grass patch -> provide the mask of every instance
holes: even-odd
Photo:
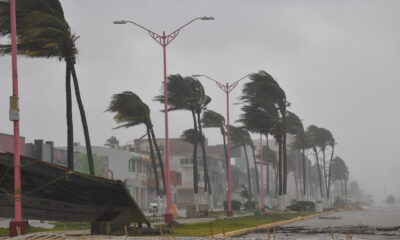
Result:
[[[210,236],[210,227],[212,226],[214,235],[222,233],[222,225],[224,228],[225,233],[228,232],[240,229],[253,227],[278,221],[291,219],[300,216],[305,216],[315,213],[313,212],[301,212],[297,213],[270,213],[260,216],[249,216],[217,220],[210,222],[205,223],[185,224],[185,227],[175,229],[175,236]]]

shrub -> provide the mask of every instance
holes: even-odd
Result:
[[[248,201],[244,203],[244,208],[247,209],[254,209],[256,207],[256,203],[253,201]]]
[[[231,206],[232,210],[237,210],[239,211],[241,206],[241,202],[237,200],[231,200]],[[228,210],[228,202],[226,201],[224,201],[224,209],[225,211]]]
[[[313,211],[315,209],[315,205],[314,202],[306,201],[299,201],[289,206],[288,209],[292,211]]]

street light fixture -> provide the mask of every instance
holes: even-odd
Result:
[[[178,35],[181,29],[185,27],[191,23],[197,20],[214,20],[214,17],[206,16],[202,17],[198,17],[193,19],[180,27],[166,36],[165,31],[163,31],[162,35],[158,34],[139,24],[135,22],[131,21],[121,20],[112,22],[115,24],[123,24],[130,23],[148,32],[151,38],[153,38],[156,42],[162,46],[163,50],[164,74],[164,102],[165,124],[165,144],[166,166],[166,183],[167,205],[167,212],[164,217],[164,220],[167,224],[173,220],[173,216],[171,212],[170,189],[170,182],[169,159],[169,147],[168,124],[168,110],[167,87],[167,82],[166,59],[166,48]]]
[[[229,102],[229,95],[233,89],[237,86],[240,81],[246,78],[251,75],[250,73],[229,85],[229,83],[223,84],[210,77],[206,75],[200,74],[195,74],[190,76],[197,78],[202,77],[204,77],[216,83],[217,86],[224,92],[225,92],[227,101],[227,128],[228,148],[228,166],[227,173],[228,177],[227,181],[228,185],[228,210],[226,214],[229,217],[233,216],[233,214],[231,206],[231,185],[230,164],[230,133]]]

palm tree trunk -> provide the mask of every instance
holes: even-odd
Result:
[[[277,168],[278,170],[278,174],[279,195],[281,195],[283,194],[283,190],[282,185],[283,187],[282,183],[283,185],[282,178],[282,143],[280,142],[277,143],[279,144],[278,151],[279,151],[278,155],[279,161],[278,159],[278,164]]]
[[[259,180],[260,182],[259,178],[257,166],[255,154],[254,148],[250,148],[252,149],[253,161],[254,159],[255,172],[256,182],[257,194],[260,195],[260,189],[259,185],[260,187]],[[260,163],[260,167],[262,167],[262,163]]]
[[[243,145],[244,150],[247,164],[247,171],[248,177],[249,193],[249,201],[251,201],[252,197],[252,192],[251,181],[250,168],[248,156],[247,152],[246,145]]]
[[[90,175],[95,175],[94,169],[94,165],[92,151],[89,133],[87,121],[85,112],[80,93],[79,85],[74,65],[75,64],[71,64],[71,70],[73,78],[74,85],[76,98],[80,113],[82,124],[83,127],[85,140],[89,167]]]
[[[73,129],[72,108],[72,104],[71,83],[71,65],[67,60],[66,65],[66,107],[67,129],[67,161],[68,169],[73,170],[74,170],[74,159],[73,138]]]
[[[269,182],[269,164],[270,160],[268,158],[268,154],[266,157],[266,178],[267,178],[266,182],[267,188],[266,187],[267,196],[269,196],[270,189]],[[268,134],[265,134],[266,140],[266,144],[268,150],[269,148]]]
[[[160,151],[155,135],[153,128],[152,126],[150,129],[151,136],[157,153],[159,163],[161,174],[163,185],[163,195],[167,194],[166,193],[166,181],[164,168],[162,158]]]
[[[279,193],[279,169],[277,166],[274,170],[275,180],[275,193],[274,191],[275,198],[277,198]]]
[[[286,195],[287,193],[287,176],[288,172],[287,165],[287,151],[286,147],[287,143],[286,129],[286,112],[283,116],[282,121],[283,119],[283,140],[282,138],[283,156],[284,175],[283,178],[283,195]]]
[[[326,166],[325,157],[325,150],[324,148],[322,152],[323,154],[323,171],[324,175],[325,191],[327,197],[328,195],[327,191],[328,189],[327,183],[328,185],[327,178]]]
[[[303,196],[307,195],[306,194],[306,166],[305,153],[305,149],[303,145],[302,152],[302,156],[303,170],[302,168],[303,172]]]
[[[331,152],[331,157],[329,162],[328,173],[328,183],[327,194],[328,200],[330,196],[331,178],[331,173],[332,161],[334,153],[334,145],[330,146],[332,147]]]
[[[207,191],[209,195],[212,193],[211,190],[211,183],[208,171],[207,160],[205,144],[205,136],[204,138],[202,137],[201,145],[203,157],[203,168],[205,183],[205,191]],[[201,122],[200,118],[200,114],[198,111],[197,116],[198,126],[200,135],[203,136]]]
[[[193,176],[194,192],[196,196],[198,193],[198,175],[197,158],[197,142],[194,143],[193,154]],[[194,126],[194,130],[197,132],[197,124],[196,120],[195,113],[196,112],[192,111],[191,110],[193,119]]]
[[[152,164],[153,171],[155,176],[156,194],[158,196],[160,196],[160,191],[159,184],[158,173],[155,159],[154,152],[151,135],[150,132],[150,127],[148,123],[147,122],[146,127],[150,151],[151,160]]]
[[[319,161],[318,154],[316,148],[313,148],[315,154],[317,167],[318,174],[319,178],[319,182],[320,188],[321,197],[323,197],[323,186],[321,172]]]

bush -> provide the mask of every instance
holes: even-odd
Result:
[[[389,195],[386,199],[386,203],[390,204],[394,204],[396,201],[393,195]]]
[[[244,203],[244,208],[247,209],[255,209],[256,205],[257,204],[253,201],[248,201]]]
[[[241,202],[237,200],[231,200],[231,206],[232,210],[237,210],[239,211],[241,206]],[[224,209],[225,211],[228,210],[228,202],[226,201],[224,201]]]
[[[314,202],[304,201],[299,201],[289,206],[288,209],[292,211],[313,211],[315,209],[315,205]]]

